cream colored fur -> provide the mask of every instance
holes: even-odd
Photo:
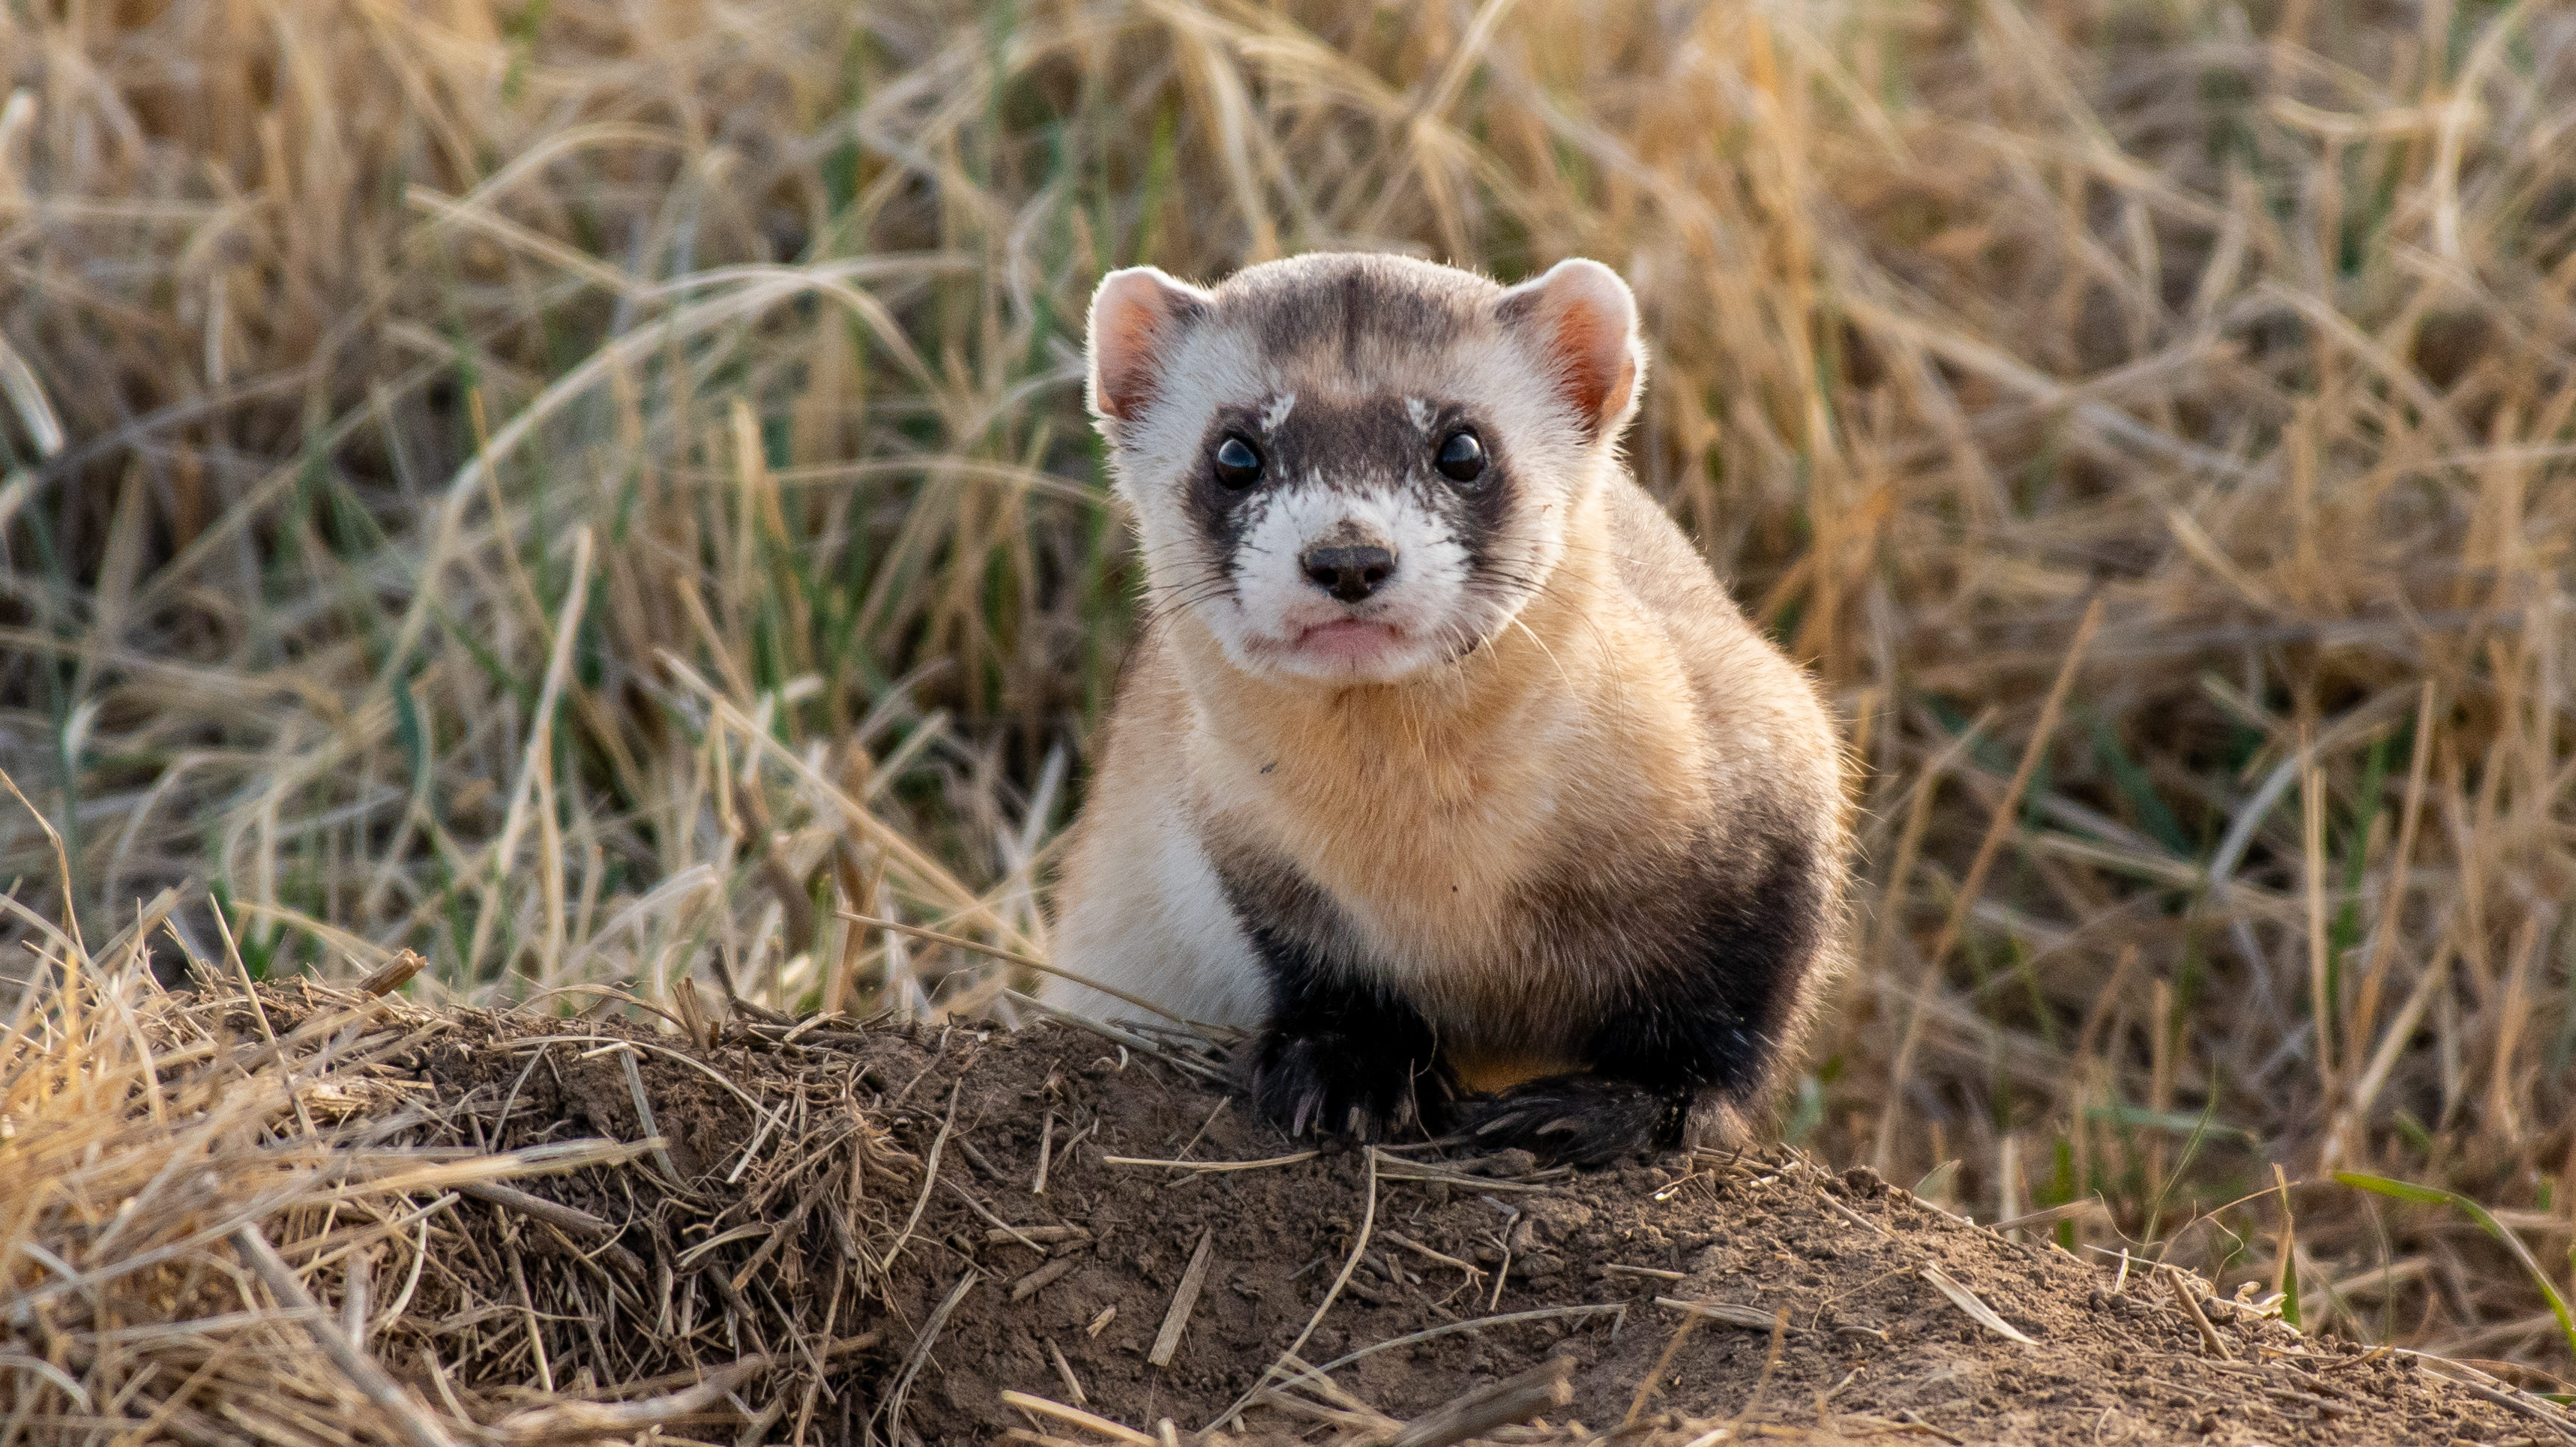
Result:
[[[1480,644],[1463,656],[1418,660],[1393,679],[1332,682],[1256,665],[1261,616],[1227,600],[1161,610],[1128,664],[1061,882],[1056,963],[1204,1022],[1257,1027],[1266,1007],[1261,968],[1208,863],[1208,841],[1249,841],[1291,862],[1333,897],[1382,964],[1423,1006],[1470,1086],[1489,1087],[1568,1067],[1602,979],[1546,956],[1526,903],[1534,882],[1576,871],[1631,868],[1727,824],[1736,798],[1785,798],[1839,849],[1844,810],[1834,729],[1806,676],[1752,629],[1687,540],[1617,462],[1614,439],[1635,399],[1635,371],[1597,438],[1585,438],[1543,366],[1526,348],[1488,338],[1445,356],[1265,357],[1251,338],[1208,327],[1182,340],[1163,375],[1180,380],[1142,419],[1111,420],[1121,479],[1158,587],[1187,572],[1195,543],[1172,481],[1195,465],[1212,407],[1344,395],[1471,395],[1509,419],[1519,499],[1504,533],[1510,565],[1537,581],[1506,608],[1443,594],[1421,606],[1452,609]],[[1095,1016],[1137,1013],[1099,993],[1051,981],[1049,1000]]]

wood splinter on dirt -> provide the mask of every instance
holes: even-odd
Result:
[[[1773,1331],[1777,1314],[1756,1307],[1691,1301],[1657,1295],[1656,1304],[1731,1326],[1766,1332]],[[1794,1332],[1798,1328],[1786,1328]]]
[[[1062,1351],[1050,1337],[1045,1342],[1052,1364],[1065,1386],[1074,1404],[1078,1406],[1088,1404],[1089,1397]]]
[[[2234,1361],[2234,1355],[2198,1305],[2189,1283],[2179,1270],[2169,1265],[2160,1268],[2179,1308],[2197,1329],[2207,1353],[2221,1360]]]
[[[1919,1268],[1919,1275],[1979,1324],[1999,1335],[2026,1345],[2037,1346],[2036,1340],[2012,1326],[1972,1291],[1952,1278],[1935,1266],[1927,1264]]]
[[[1293,1165],[1319,1158],[1322,1152],[1318,1150],[1307,1150],[1285,1155],[1255,1160],[1206,1162],[1172,1159],[1103,1156],[1103,1164],[1124,1167],[1155,1167],[1177,1169],[1200,1173],[1217,1173],[1263,1169]]]
[[[601,1254],[615,1263],[632,1278],[643,1279],[648,1272],[642,1260],[616,1240],[620,1228],[594,1214],[496,1183],[466,1182],[455,1187],[462,1195],[542,1221],[578,1239],[604,1243]]]
[[[1201,1291],[1211,1258],[1213,1242],[1213,1228],[1204,1230],[1174,1295],[1170,1308],[1147,1359],[1156,1367],[1167,1367],[1173,1358]]]
[[[694,1195],[669,1152],[666,1141],[658,1128],[649,1096],[642,1081],[635,1051],[631,1048],[616,1050],[621,1063],[642,1134],[651,1148],[653,1156],[673,1190],[683,1196]]]
[[[1460,1270],[1471,1279],[1481,1279],[1484,1274],[1483,1270],[1472,1263],[1434,1249],[1389,1228],[1378,1233],[1382,1238],[1399,1247],[1442,1266]],[[1675,1279],[1682,1279],[1679,1273],[1669,1273]]]
[[[1076,1225],[1040,1225],[1013,1227],[1005,1225],[992,1227],[986,1234],[987,1244],[998,1245],[1012,1243],[1035,1246],[1088,1241],[1092,1235],[1087,1228]]]
[[[1574,1398],[1570,1380],[1576,1362],[1570,1356],[1552,1356],[1537,1367],[1506,1380],[1472,1391],[1415,1420],[1387,1443],[1385,1447],[1447,1447],[1504,1426],[1525,1424],[1544,1412],[1568,1406]]]
[[[909,1430],[906,1419],[909,1396],[915,1380],[946,1323],[959,1304],[982,1279],[982,1272],[970,1266],[954,1287],[926,1319],[906,1353],[885,1413],[891,1436],[898,1440]]]
[[[403,986],[426,967],[426,960],[414,950],[403,949],[363,977],[357,984],[358,991],[370,997],[381,997]]]
[[[1028,1393],[1005,1389],[1000,1395],[1002,1402],[1034,1417],[1048,1418],[1081,1428],[1132,1447],[1158,1447],[1153,1438],[1093,1413]]]
[[[1066,1239],[1060,1237],[1050,1238],[1029,1234],[1009,1224],[964,1186],[943,1175],[938,1183],[946,1186],[955,1194],[977,1215],[992,1227],[990,1237],[995,1242],[1012,1242],[1043,1253],[1044,1247],[1039,1243],[1045,1239]],[[962,1137],[955,1143],[963,1149],[972,1149]],[[1049,1228],[1034,1228],[1041,1231]]]
[[[1010,1292],[1010,1300],[1016,1303],[1027,1299],[1072,1271],[1081,1263],[1079,1255],[1068,1255],[1053,1259],[1014,1282]]]

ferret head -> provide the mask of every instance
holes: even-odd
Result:
[[[1207,291],[1148,267],[1117,271],[1101,282],[1090,311],[1089,403],[1112,447],[1116,485],[1137,515],[1155,609],[1187,609],[1204,621],[1234,666],[1249,673],[1351,683],[1395,681],[1457,660],[1497,634],[1547,582],[1566,553],[1568,518],[1594,488],[1635,405],[1644,365],[1629,288],[1604,265],[1574,259],[1511,289],[1464,271],[1393,256],[1325,253],[1254,266]]]

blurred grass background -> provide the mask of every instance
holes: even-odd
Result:
[[[1789,1139],[1994,1220],[2077,1202],[2042,1229],[2075,1250],[2161,1250],[2292,1302],[2308,1325],[2506,1363],[2542,1387],[2576,1372],[2533,1272],[2576,1286],[2576,583],[2576,11],[2542,3],[2162,0],[1369,3],[1365,0],[862,0],[9,0],[0,7],[0,762],[40,813],[0,811],[10,978],[129,930],[217,972],[350,971],[409,945],[433,960],[426,997],[618,1010],[721,975],[770,1008],[1009,1014],[992,957],[841,919],[850,910],[1042,955],[1046,874],[1127,637],[1135,572],[1079,402],[1080,321],[1097,277],[1138,260],[1202,278],[1302,248],[1396,247],[1517,277],[1572,253],[1607,259],[1636,283],[1657,365],[1631,455],[1752,610],[1829,684],[1863,762],[1866,944],[1781,1122]],[[2336,1170],[2435,1184],[2484,1201],[2530,1251],[2528,1270],[2461,1214],[2348,1189]]]

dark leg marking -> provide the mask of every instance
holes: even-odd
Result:
[[[1432,1027],[1414,1004],[1382,983],[1383,973],[1366,960],[1347,957],[1346,932],[1330,900],[1299,871],[1276,861],[1239,858],[1217,862],[1232,908],[1250,936],[1268,976],[1272,1007],[1265,1027],[1238,1058],[1245,1087],[1258,1112],[1292,1136],[1340,1136],[1369,1141],[1439,1129],[1455,1093]]]
[[[1256,928],[1251,933],[1272,977],[1273,1015],[1250,1049],[1248,1090],[1259,1113],[1296,1138],[1311,1134],[1371,1141],[1438,1128],[1453,1092],[1439,1060],[1435,1034],[1420,1012],[1408,1001],[1382,987],[1357,980],[1305,946],[1282,939],[1274,929]]]
[[[1827,886],[1813,847],[1793,830],[1779,830],[1752,866],[1733,878],[1710,878],[1660,965],[1637,973],[1596,1026],[1583,1055],[1589,1072],[1531,1080],[1483,1102],[1471,1114],[1473,1137],[1481,1147],[1528,1149],[1545,1158],[1585,1167],[1679,1146],[1693,1104],[1705,1095],[1745,1104],[1762,1094],[1776,1065],[1782,1027],[1824,938]]]

